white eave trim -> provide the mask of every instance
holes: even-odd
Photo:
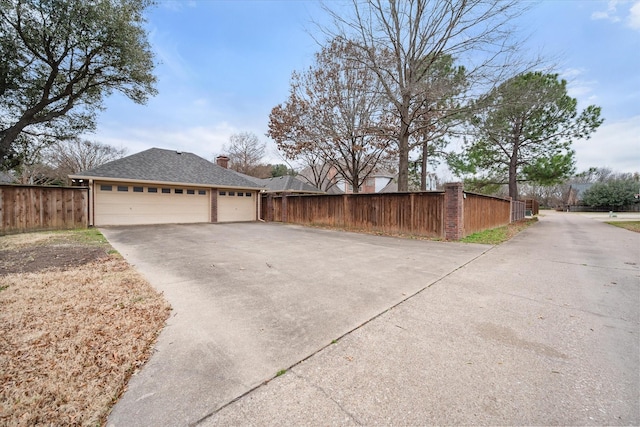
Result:
[[[150,185],[158,185],[194,187],[205,188],[228,189],[238,189],[260,191],[264,189],[264,187],[253,187],[221,185],[205,184],[198,183],[176,182],[155,181],[134,179],[119,178],[73,175],[69,175],[68,178],[73,179],[93,180],[95,182],[105,182],[128,183],[136,183]]]

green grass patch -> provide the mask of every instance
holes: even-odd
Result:
[[[461,241],[467,243],[475,243],[496,245],[505,241],[508,239],[507,234],[507,230],[508,226],[504,226],[497,228],[486,230],[472,234],[462,239]]]
[[[496,245],[505,242],[523,230],[534,224],[539,220],[535,217],[531,219],[527,219],[504,226],[486,230],[472,234],[462,239],[461,241],[467,243],[472,243]]]
[[[277,372],[276,377],[277,377],[281,376],[285,374],[287,370],[286,369],[282,369]]]
[[[608,224],[635,232],[639,232],[640,234],[640,221],[610,221],[606,223]]]
[[[101,233],[98,229],[94,228],[89,228],[85,229],[65,230],[54,232],[64,238],[84,244],[92,244],[99,245],[108,244],[107,240]]]

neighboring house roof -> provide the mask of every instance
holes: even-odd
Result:
[[[268,192],[293,192],[316,193],[324,193],[316,187],[293,176],[289,175],[270,178],[257,178],[242,174],[239,174],[246,178],[264,187]]]
[[[12,183],[14,182],[14,178],[13,177],[10,173],[6,172],[0,171],[0,183]]]
[[[338,170],[333,166],[324,163],[319,173],[324,176],[322,186],[327,194],[343,194],[346,192],[340,187],[345,185],[346,180]],[[398,175],[393,173],[386,169],[375,169],[367,178],[387,178],[392,179]],[[307,167],[299,172],[299,176],[303,176],[309,181],[313,181],[314,177],[310,167]]]
[[[593,183],[583,183],[581,184],[571,184],[571,188],[577,192],[575,193],[579,196],[589,189],[593,186]]]
[[[398,192],[398,188],[397,177],[394,176],[389,182],[379,193],[396,193]]]
[[[568,194],[566,202],[569,205],[578,205],[582,199],[584,192],[593,186],[593,183],[585,183],[575,184],[575,183],[570,185]]]
[[[325,193],[334,195],[339,194],[345,194],[345,192],[336,185],[334,184],[325,191],[327,192]]]
[[[398,175],[390,172],[391,171],[385,170],[377,170],[375,171],[368,176],[373,177],[381,177],[394,178]]]
[[[230,170],[224,168],[192,153],[156,148],[153,148],[104,164],[96,168],[68,176],[72,178],[94,178],[158,182],[245,188],[259,188],[260,186]]]

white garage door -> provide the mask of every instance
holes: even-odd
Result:
[[[242,191],[234,191],[222,190],[218,192],[217,204],[218,206],[218,222],[245,221],[256,221],[256,192]]]
[[[95,225],[126,225],[149,224],[187,223],[210,222],[210,194],[208,189],[181,187],[135,185],[104,183],[100,183],[95,185]]]

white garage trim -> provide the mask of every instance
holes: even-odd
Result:
[[[217,222],[249,221],[255,221],[257,205],[258,193],[254,191],[241,191],[235,190],[219,189],[217,196]]]
[[[100,182],[94,182],[93,190],[94,198],[94,225],[123,225],[210,222],[210,189],[206,188],[119,182]]]

